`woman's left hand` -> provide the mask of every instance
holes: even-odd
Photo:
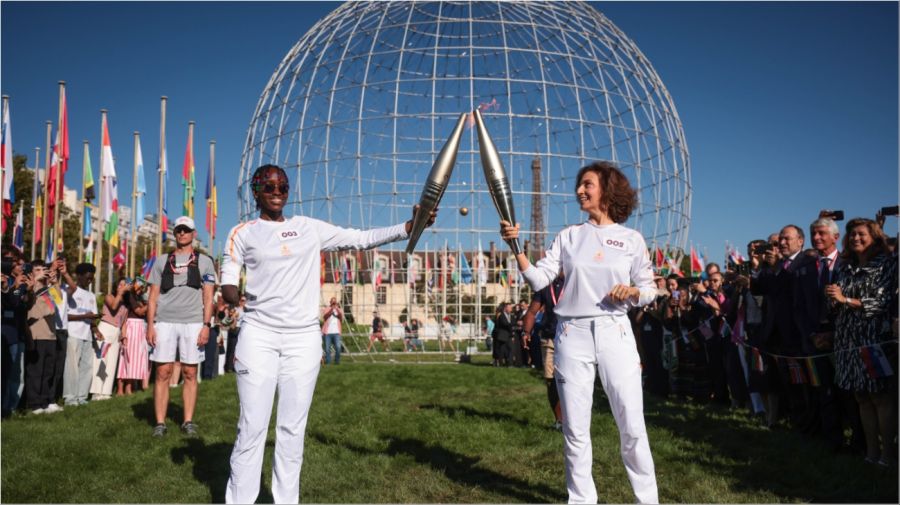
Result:
[[[608,296],[615,302],[623,302],[629,298],[637,298],[641,292],[635,287],[631,287],[620,284],[616,284],[611,290]]]

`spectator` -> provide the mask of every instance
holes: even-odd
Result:
[[[66,407],[87,404],[92,378],[94,336],[96,331],[94,323],[99,318],[96,295],[90,290],[96,270],[91,263],[80,263],[75,270],[77,281],[69,285],[73,287],[69,299],[69,333],[64,374],[63,397]]]
[[[389,351],[387,345],[383,331],[384,325],[384,320],[379,317],[378,311],[373,311],[373,320],[371,326],[370,340],[366,352],[370,352],[376,340],[380,341],[385,352]]]
[[[218,375],[219,347],[219,325],[217,324],[218,306],[223,301],[219,292],[219,285],[213,286],[214,298],[213,303],[214,309],[209,319],[206,323],[209,329],[209,336],[203,349],[203,360],[200,366],[200,380],[210,380],[214,378]]]
[[[63,409],[54,402],[57,386],[56,382],[57,376],[55,371],[58,353],[55,329],[56,321],[59,317],[56,306],[49,293],[49,270],[43,261],[37,260],[32,263],[33,286],[34,292],[31,298],[27,318],[28,326],[25,374],[26,382],[26,407],[35,414],[54,413]]]
[[[98,328],[97,345],[93,362],[92,381],[90,391],[92,395],[92,400],[105,400],[111,397],[119,359],[122,330],[128,315],[128,309],[123,302],[125,294],[129,287],[125,279],[120,279],[114,286],[113,292],[105,296]]]
[[[446,315],[442,318],[439,333],[439,351],[443,353],[445,343],[449,349],[451,349],[456,353],[458,353],[458,344],[454,339],[454,335],[456,331],[456,322],[453,316]]]
[[[32,279],[31,275],[25,273],[24,262],[17,250],[11,248],[3,251],[2,292],[2,336],[3,344],[2,365],[0,369],[2,376],[2,416],[7,417],[18,407],[24,388],[24,364],[23,359],[25,352],[27,316]]]
[[[54,393],[54,400],[62,396],[62,390],[64,383],[64,375],[66,360],[66,353],[68,345],[68,312],[70,291],[74,292],[75,281],[68,275],[65,255],[60,254],[49,266],[49,287],[48,292],[55,305],[57,316],[54,318],[57,348],[56,357],[57,362],[54,368],[56,389]]]
[[[760,394],[766,414],[765,424],[767,428],[774,428],[779,419],[780,412],[779,405],[783,390],[777,363],[773,355],[777,352],[777,341],[770,339],[771,329],[766,327],[769,312],[773,311],[774,295],[761,293],[756,287],[752,280],[760,275],[763,265],[764,256],[768,251],[779,259],[780,255],[777,243],[773,245],[771,235],[769,241],[761,240],[752,241],[747,245],[750,265],[750,287],[744,295],[748,342],[752,349],[750,358],[751,364],[748,374],[748,390]]]
[[[498,314],[495,319],[494,336],[495,366],[512,366],[512,351],[513,327],[514,323],[512,315],[512,304],[508,303],[502,303]]]
[[[554,416],[553,428],[562,431],[562,414],[555,376],[554,359],[555,350],[554,343],[554,337],[556,332],[557,320],[555,313],[555,308],[563,293],[564,275],[562,271],[553,282],[533,295],[531,303],[523,319],[523,327],[525,342],[530,346],[540,346],[542,352],[543,370],[549,405]],[[544,315],[540,326],[535,325],[536,315],[543,310]]]
[[[340,364],[341,348],[342,344],[341,339],[341,327],[344,316],[336,298],[332,297],[329,304],[323,315],[322,332],[324,336],[324,344],[325,364],[331,364],[331,349],[334,348],[334,365]]]
[[[149,377],[149,359],[146,336],[146,324],[147,304],[143,301],[144,284],[139,282],[128,283],[126,279],[126,286],[122,304],[127,308],[127,317],[123,327],[123,334],[120,361],[117,376],[118,381],[117,396],[129,395]]]
[[[838,305],[835,326],[836,386],[854,393],[859,404],[860,414],[866,441],[866,461],[884,466],[891,465],[891,449],[896,431],[896,424],[892,418],[893,404],[897,394],[897,375],[888,371],[897,371],[897,343],[892,341],[891,323],[897,306],[892,304],[898,288],[896,259],[889,253],[886,236],[876,222],[869,219],[855,218],[847,222],[842,259],[846,261],[841,267],[837,283],[826,286],[826,292],[830,299]]]
[[[485,334],[485,339],[486,347],[488,351],[493,351],[493,343],[494,324],[494,319],[489,316],[484,316],[485,324],[484,328]]]
[[[424,344],[420,337],[419,332],[422,325],[418,319],[412,318],[414,319],[409,320],[405,326],[404,330],[409,339],[409,351],[414,351],[419,350],[424,352]]]
[[[638,311],[635,317],[638,329],[637,334],[642,345],[641,359],[646,379],[647,391],[653,395],[665,398],[669,392],[669,384],[668,371],[663,367],[662,354],[664,347],[664,321],[665,311],[668,304],[669,294],[665,289],[665,279],[657,275],[654,280],[657,286],[657,296],[655,300]]]

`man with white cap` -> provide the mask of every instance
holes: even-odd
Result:
[[[184,381],[183,391],[184,421],[181,428],[185,435],[191,437],[197,436],[197,427],[193,421],[198,385],[197,380],[198,364],[203,360],[202,349],[208,340],[213,310],[213,293],[216,282],[216,275],[213,261],[209,256],[196,252],[193,247],[196,232],[194,220],[186,215],[176,219],[173,228],[176,247],[172,253],[161,255],[154,264],[149,277],[150,290],[147,317],[147,339],[152,348],[149,359],[157,364],[154,391],[154,407],[156,419],[153,436],[158,437],[164,436],[167,430],[165,422],[169,397],[169,381],[176,359],[181,362]]]

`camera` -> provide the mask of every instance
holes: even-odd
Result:
[[[894,205],[895,206],[882,207],[878,213],[882,216],[897,216],[900,212],[900,206]]]
[[[33,271],[33,265],[30,263],[25,263],[22,269],[24,274],[31,274]]]
[[[737,275],[749,276],[751,273],[751,266],[749,262],[745,262],[737,265],[735,265],[735,271]]]
[[[3,261],[2,259],[2,274],[7,276],[11,276],[13,268],[15,267],[15,263],[12,261],[4,259]]]
[[[832,210],[822,209],[819,214],[819,218],[828,218],[834,221],[840,221],[844,220],[844,212],[841,210]]]
[[[753,250],[753,254],[758,255],[763,255],[773,249],[773,244],[766,243],[755,246]]]

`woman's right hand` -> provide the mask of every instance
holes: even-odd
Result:
[[[146,335],[147,341],[151,347],[155,347],[156,343],[156,338],[155,325],[152,323],[148,323]]]
[[[508,243],[518,238],[520,225],[516,224],[515,226],[511,225],[508,221],[502,220],[500,222],[501,227],[500,232],[502,239]]]

